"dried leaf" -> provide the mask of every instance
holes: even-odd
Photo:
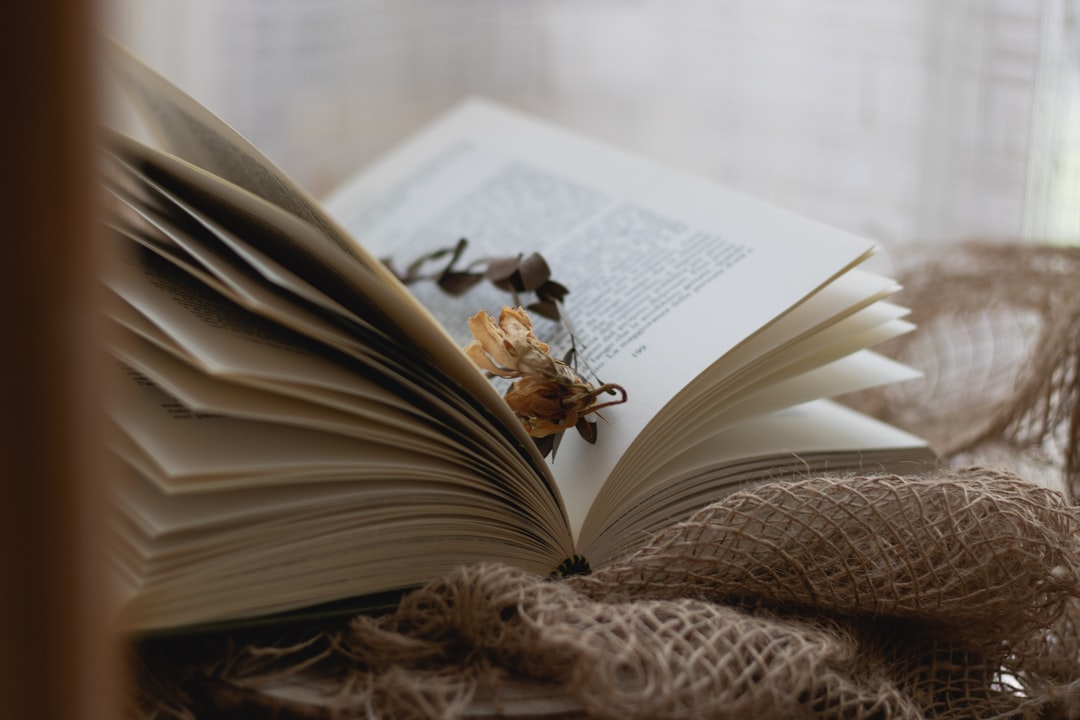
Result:
[[[535,293],[540,300],[561,303],[565,298],[569,291],[564,285],[555,281],[548,280],[536,289]]]
[[[543,257],[538,253],[533,253],[526,257],[519,256],[512,258],[505,258],[493,259],[489,263],[486,275],[498,288],[512,292],[534,292],[550,280],[550,269]]]
[[[590,444],[595,444],[597,440],[598,432],[597,422],[590,421],[584,417],[580,417],[575,426],[579,434],[584,440]]]
[[[521,255],[512,257],[496,258],[489,261],[485,275],[494,284],[507,290],[514,289],[511,278],[517,273]]]
[[[398,273],[394,268],[390,259],[383,259],[383,264],[400,280],[407,285],[423,279],[433,278],[438,281],[445,275],[452,272],[453,267],[467,247],[467,238],[461,238],[454,246],[436,250],[421,256],[408,265],[403,273]],[[425,276],[422,272],[424,266],[433,261],[441,259],[449,255],[451,259],[446,264],[443,269],[430,276]]]
[[[561,318],[559,307],[556,303],[547,301],[531,303],[526,309],[550,320],[557,321]]]
[[[538,449],[542,457],[546,458],[549,454],[553,454],[557,449],[558,443],[563,433],[559,433],[537,438],[533,438],[534,443]]]
[[[534,253],[520,260],[518,265],[519,291],[533,292],[549,281],[551,274],[550,268],[539,253]]]
[[[475,273],[454,271],[446,271],[440,275],[437,281],[438,286],[450,295],[455,296],[461,295],[471,289],[483,280],[483,275],[479,273]]]

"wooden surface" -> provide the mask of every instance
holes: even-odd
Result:
[[[0,714],[8,718],[114,718],[112,699],[115,683],[100,565],[103,518],[100,508],[98,451],[91,431],[101,424],[94,414],[98,344],[94,326],[93,140],[95,95],[91,49],[91,3],[43,0],[8,5],[0,60],[3,114],[4,227],[0,260],[0,299],[2,310],[0,469],[4,492],[0,515]]]

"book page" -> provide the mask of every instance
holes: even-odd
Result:
[[[131,198],[120,197],[105,224],[120,237],[140,244],[161,256],[219,294],[242,306],[354,357],[369,357],[370,353],[366,345],[313,309],[325,306],[326,298],[314,297],[314,290],[294,278],[281,280],[295,293],[299,290],[302,300],[277,292],[249,267],[237,261],[236,257],[226,257],[224,248],[199,240],[207,231],[193,222],[182,228],[175,220]]]
[[[272,484],[277,477],[286,481],[299,476],[310,478],[364,480],[393,483],[396,478],[445,479],[450,481],[465,474],[449,463],[419,456],[415,453],[366,439],[332,434],[286,425],[194,412],[135,372],[126,371],[127,382],[118,379],[108,408],[115,421],[152,458],[179,489],[194,483],[203,488],[209,486],[226,487]],[[199,453],[190,452],[191,447],[199,447]]]
[[[119,253],[105,279],[108,286],[170,339],[170,344],[183,351],[185,361],[208,373],[272,393],[289,395],[341,410],[354,405],[364,405],[369,413],[384,407],[409,411],[417,424],[439,428],[461,448],[470,452],[470,461],[461,463],[496,480],[501,485],[516,486],[523,495],[530,493],[513,458],[501,453],[493,438],[476,430],[472,418],[435,396],[430,396],[409,384],[408,378],[364,373],[321,352],[319,347],[282,327],[250,313],[212,293],[183,273],[145,252]],[[406,395],[415,398],[411,404],[405,400]]]
[[[625,386],[630,401],[605,411],[596,446],[568,436],[552,463],[576,533],[611,469],[645,425],[682,389],[723,355],[871,253],[873,244],[740,196],[478,101],[469,103],[341,189],[327,204],[349,232],[376,255],[390,258],[400,267],[463,236],[470,243],[466,260],[540,251],[552,267],[553,278],[571,289],[564,306],[577,335],[579,351],[600,379]],[[482,307],[494,314],[509,298],[496,292],[474,291],[461,298],[447,298],[430,286],[417,285],[413,291],[460,342],[467,342],[465,319]],[[560,355],[566,339],[557,326],[537,321],[537,333]]]
[[[365,332],[364,340],[402,374],[411,376],[433,400],[454,405],[469,418],[467,426],[515,468],[514,482],[543,486],[534,492],[538,500],[536,512],[550,522],[565,523],[558,494],[548,468],[512,412],[429,313],[379,264],[376,270],[354,261],[311,227],[280,208],[179,159],[141,145],[124,136],[114,136],[111,144],[122,165],[130,166],[159,199],[170,201],[176,209],[198,220],[273,284],[308,298],[315,289],[330,302],[320,304],[354,326],[353,332]],[[265,260],[273,261],[269,272]],[[233,228],[236,234],[221,231]],[[292,275],[302,283],[291,282]]]
[[[803,389],[791,403],[855,391],[867,387],[856,373],[842,375],[840,384],[820,385],[811,377],[797,378],[832,361],[910,331],[914,326],[900,319],[908,309],[880,300],[896,289],[894,281],[857,270],[847,272],[784,315],[744,340],[714,363],[649,422],[641,442],[635,443],[620,459],[613,474],[632,476],[649,464],[663,463],[667,454],[678,452],[688,433],[699,432],[703,426],[714,431],[734,420],[730,407],[782,380],[795,378]],[[915,374],[905,368],[902,372],[884,372],[876,377],[881,384],[912,378]],[[879,374],[883,366],[875,363],[874,372]]]
[[[596,529],[585,549],[598,565],[647,539],[649,531],[657,531],[672,518],[691,511],[755,482],[772,477],[805,476],[814,473],[842,474],[848,472],[901,471],[924,472],[935,460],[921,439],[829,400],[817,400],[758,416],[731,426],[689,447],[645,481],[631,501],[601,501],[596,509],[602,514],[621,510],[617,521]]]
[[[108,41],[106,48],[110,69],[118,75],[123,88],[164,149],[211,173],[240,186],[315,226],[340,247],[366,262],[366,258],[356,252],[355,245],[346,241],[339,227],[329,220],[316,201],[290,179],[265,155],[222,120],[117,43]]]
[[[246,384],[225,380],[200,371],[151,341],[131,332],[111,332],[107,347],[115,357],[151,380],[196,414],[218,415],[279,423],[362,439],[402,448],[421,455],[428,454],[464,464],[466,455],[462,446],[454,442],[450,434],[433,422],[421,422],[414,410],[392,396],[388,400],[373,395],[362,402],[342,393],[336,405],[323,399],[333,391],[320,392],[309,387],[295,389],[287,383],[256,383]],[[310,400],[312,395],[319,395],[320,403]]]
[[[284,237],[298,241],[289,251],[299,251],[318,260],[326,280],[343,279],[337,290],[352,289],[348,295],[360,295],[395,324],[394,331],[407,337],[428,360],[453,381],[448,384],[470,394],[472,401],[479,401],[493,418],[493,429],[513,443],[544,488],[541,513],[564,515],[563,502],[539,453],[510,413],[462,354],[454,352],[444,331],[381,263],[370,256],[363,246],[350,240],[343,229],[307,194],[252,145],[218,117],[115,42],[108,44],[108,63],[144,120],[154,129],[162,145],[194,168],[177,167],[159,158],[172,176],[270,228],[285,226]],[[270,204],[253,203],[237,189],[244,189]],[[315,232],[306,232],[291,221],[297,218]]]

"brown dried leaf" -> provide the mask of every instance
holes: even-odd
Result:
[[[578,419],[575,427],[579,434],[584,440],[590,444],[595,444],[598,436],[598,429],[596,421],[590,421],[583,416]]]
[[[527,306],[528,310],[538,315],[557,322],[561,318],[559,307],[556,303],[547,301],[533,303]]]
[[[446,271],[441,274],[437,280],[437,283],[440,288],[449,294],[455,296],[463,294],[482,281],[484,276],[479,273],[474,273],[454,271]]]
[[[485,274],[488,279],[496,285],[508,290],[513,287],[511,279],[517,272],[521,256],[517,256],[491,259],[488,264]]]
[[[543,301],[549,301],[559,303],[564,300],[569,291],[564,285],[555,281],[549,280],[538,287],[535,292],[538,298]]]
[[[562,432],[539,438],[533,438],[534,443],[540,452],[542,457],[546,457],[556,451],[558,442],[561,438]]]
[[[534,253],[520,260],[518,266],[518,274],[520,286],[517,290],[530,292],[535,291],[550,279],[551,273],[550,269],[543,257],[538,253]]]
[[[384,259],[382,263],[396,275],[403,283],[408,284],[430,277],[438,280],[444,275],[451,272],[453,267],[467,246],[467,239],[461,237],[453,247],[441,248],[421,256],[408,265],[403,273],[398,273],[393,267],[391,259]],[[450,260],[442,270],[430,276],[423,275],[422,270],[425,265],[433,261],[441,259],[450,255]]]

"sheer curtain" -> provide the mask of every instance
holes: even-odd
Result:
[[[110,32],[244,133],[311,191],[323,194],[395,141],[464,96],[482,94],[511,104],[893,246],[975,237],[1075,239],[1080,236],[1080,59],[1079,0],[573,0],[233,0],[229,1],[109,0]]]

